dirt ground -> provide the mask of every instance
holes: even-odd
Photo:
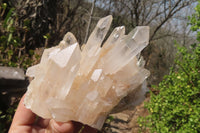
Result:
[[[145,107],[144,109],[144,102],[149,100],[151,98],[147,97],[143,103],[131,110],[126,110],[122,112],[114,114],[109,115],[112,116],[113,120],[110,121],[105,123],[103,128],[102,133],[139,133],[140,128],[137,122],[137,118],[140,116],[146,116],[148,115],[148,111]],[[142,131],[142,133],[150,133],[147,131]]]

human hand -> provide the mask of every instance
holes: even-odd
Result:
[[[24,106],[23,101],[25,96],[23,96],[19,104],[13,119],[11,126],[9,130],[9,133],[79,133],[81,130],[81,133],[97,133],[97,130],[94,129],[88,126],[83,126],[83,124],[76,122],[68,122],[64,123],[56,122],[55,120],[51,119],[52,120],[48,119],[37,118],[37,117],[32,111],[28,109]]]

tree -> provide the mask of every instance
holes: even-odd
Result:
[[[151,34],[150,41],[154,40],[154,38],[156,34],[161,28],[163,26],[179,12],[184,8],[190,5],[195,2],[197,1],[195,0],[146,0],[110,0],[105,2],[105,0],[99,0],[99,3],[105,3],[100,5],[103,8],[110,11],[107,13],[112,13],[114,17],[118,15],[124,19],[122,20],[125,25],[130,25],[131,29],[137,26],[144,25],[150,25],[155,27],[156,28],[152,29]],[[120,24],[122,23],[117,23]]]
[[[18,17],[17,25],[21,28],[25,27],[24,22],[25,21],[29,23],[25,26],[28,26],[29,30],[26,34],[26,37],[24,38],[24,42],[26,45],[27,49],[44,46],[45,43],[45,47],[55,45],[59,42],[68,31],[72,31],[74,27],[75,27],[80,24],[80,19],[83,14],[80,10],[80,8],[83,4],[83,0],[75,0],[77,1],[69,0],[47,0],[37,1],[33,0],[19,1],[11,0],[10,3],[12,6],[16,8],[17,17]]]
[[[173,45],[172,46],[173,39],[177,38],[177,37],[182,39],[186,42],[191,39],[188,38],[186,33],[188,30],[183,31],[181,25],[176,26],[176,23],[181,22],[187,23],[187,19],[186,13],[186,9],[192,8],[192,4],[196,2],[196,0],[97,0],[98,5],[97,6],[105,10],[104,14],[112,14],[114,18],[112,26],[115,27],[121,25],[125,25],[127,33],[128,32],[137,26],[145,25],[149,25],[151,30],[150,35],[150,44],[142,51],[142,55],[146,61],[146,67],[150,70],[152,74],[150,77],[151,83],[158,83],[162,79],[163,75],[169,72],[169,66],[173,65],[170,61],[174,61],[174,53],[175,49]],[[159,49],[163,51],[164,52],[160,52]],[[185,25],[185,29],[189,29],[186,27]],[[168,41],[162,41],[166,39]],[[160,58],[164,58],[161,61]],[[167,63],[162,61],[166,61],[167,59]],[[170,45],[167,44],[169,41]],[[184,13],[183,15],[182,10]]]
[[[177,60],[175,61],[175,65],[171,70],[170,74],[166,76],[164,80],[157,86],[155,88],[159,93],[157,94],[151,93],[151,99],[146,105],[150,113],[147,117],[139,120],[142,127],[148,127],[151,132],[170,132],[174,133],[177,132],[196,133],[200,132],[200,127],[199,123],[200,119],[200,62],[199,64],[200,56],[200,43],[191,46],[189,50],[184,47],[178,47]],[[197,32],[197,40],[200,42],[199,38],[200,28],[199,21],[200,23],[199,15],[200,17],[200,2],[196,8],[196,13],[191,16],[190,19],[191,29]]]

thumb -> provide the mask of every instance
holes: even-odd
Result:
[[[54,120],[50,120],[49,125],[48,129],[47,127],[47,132],[45,133],[73,133],[73,131],[74,131],[72,122],[60,123],[62,122],[57,122]]]

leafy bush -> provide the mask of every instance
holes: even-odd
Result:
[[[177,58],[175,62],[176,66],[172,68],[170,74],[166,76],[163,81],[159,85],[154,88],[160,93],[156,94],[151,92],[151,98],[149,102],[145,104],[150,113],[147,117],[138,119],[140,127],[141,125],[141,130],[148,128],[151,132],[164,133],[200,133],[200,44],[195,44],[191,46],[191,49],[187,49],[183,47],[178,47]],[[197,40],[200,41],[200,2],[196,8],[196,12],[193,16],[189,18],[192,30],[197,32]]]
[[[178,55],[180,58],[176,61],[177,69],[175,70],[172,69],[170,74],[166,76],[156,89],[160,92],[158,95],[151,93],[151,98],[150,102],[146,104],[146,106],[151,114],[145,118],[139,119],[141,126],[149,128],[151,132],[164,132],[169,133],[167,132],[188,133],[195,133],[200,132],[200,87],[200,45],[196,45],[193,49],[193,53],[189,53],[187,49],[182,47],[177,48],[179,49]]]
[[[34,53],[34,51],[30,49],[28,50],[27,51],[25,43],[23,43],[23,38],[24,40],[26,36],[26,32],[29,30],[28,25],[28,20],[24,20],[23,28],[19,27],[17,22],[18,18],[15,12],[15,9],[10,7],[9,7],[7,3],[0,3],[0,26],[1,24],[0,33],[0,66],[6,66],[26,68],[31,65],[32,65],[33,61],[31,58],[33,57]],[[22,37],[18,35],[20,34],[24,34],[24,36]]]
[[[4,133],[8,132],[10,125],[12,121],[12,118],[14,114],[18,104],[16,103],[10,107],[6,108],[4,107],[3,109],[2,104],[1,102],[0,109],[0,133]]]

